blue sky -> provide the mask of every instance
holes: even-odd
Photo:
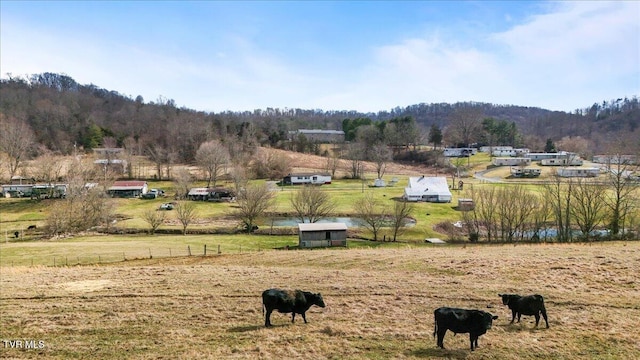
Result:
[[[204,111],[238,111],[271,108],[296,108],[372,112],[421,103],[472,101],[540,107],[552,110],[572,111],[605,100],[640,95],[640,1],[597,2],[477,1],[232,1],[94,1],[0,1],[0,73],[3,78],[49,72],[67,74],[82,84],[92,84],[133,97],[141,94],[148,103],[161,97],[175,100],[177,105]]]

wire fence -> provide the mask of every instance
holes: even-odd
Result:
[[[238,254],[252,252],[259,252],[272,248],[266,248],[244,247],[240,245],[218,245],[214,244],[210,245],[205,244],[203,245],[189,245],[182,247],[160,247],[140,249],[129,249],[122,251],[101,252],[90,253],[84,252],[80,253],[60,254],[48,256],[29,256],[25,255],[17,256],[4,256],[0,257],[0,266],[68,266],[104,264],[129,261],[133,260],[186,257],[197,256],[218,256],[224,254]]]

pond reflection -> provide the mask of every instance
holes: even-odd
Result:
[[[359,227],[363,226],[363,220],[359,218],[351,217],[326,217],[316,222],[319,223],[344,223],[348,227]],[[269,221],[266,225],[280,226],[293,227],[297,226],[300,221],[296,218],[290,217],[284,218],[277,218],[273,219],[273,224]],[[406,226],[411,227],[415,226],[416,222],[414,219],[407,219],[408,222]]]

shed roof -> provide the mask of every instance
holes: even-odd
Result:
[[[115,181],[111,187],[109,187],[109,190],[135,190],[142,189],[148,184],[144,181]]]
[[[336,222],[331,223],[298,223],[299,230],[303,232],[306,231],[322,231],[343,230],[347,230],[347,225],[344,223]]]

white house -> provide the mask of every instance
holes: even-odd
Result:
[[[420,201],[446,203],[452,201],[452,195],[450,191],[445,177],[429,177],[421,176],[419,177],[409,177],[409,186],[405,187],[403,198],[408,201]]]

